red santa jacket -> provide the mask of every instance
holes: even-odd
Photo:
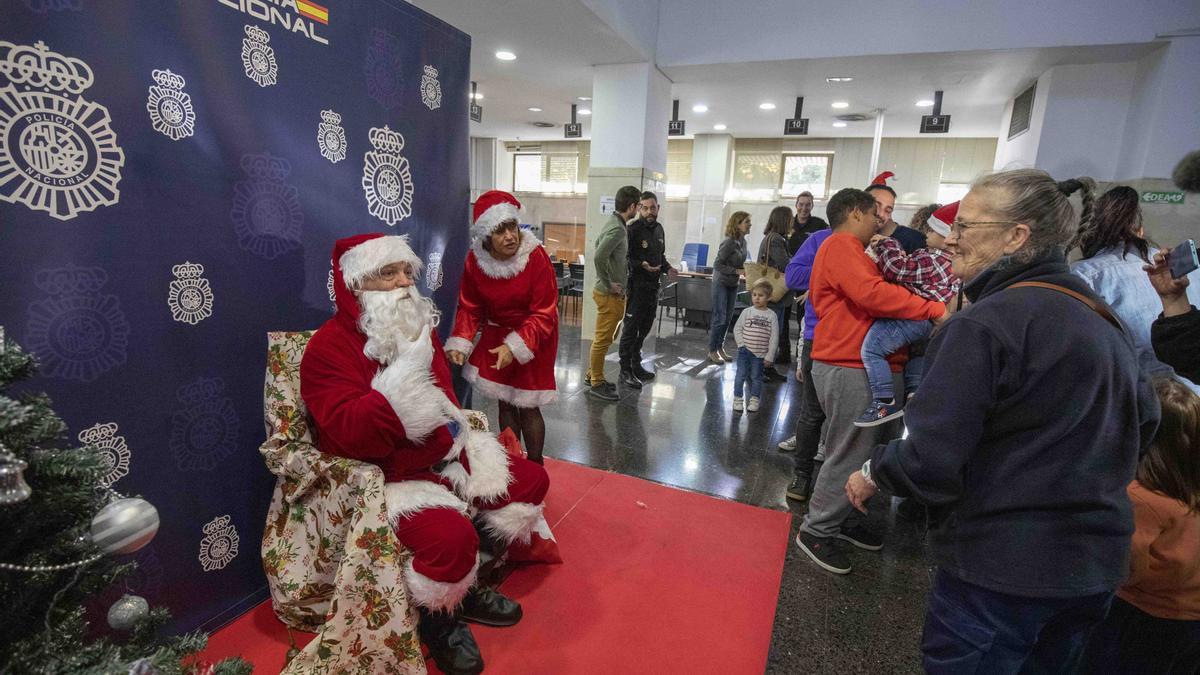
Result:
[[[431,328],[425,341],[413,350],[408,363],[394,363],[404,381],[388,387],[380,387],[383,365],[362,353],[367,337],[356,327],[361,311],[358,300],[345,284],[338,261],[346,250],[362,241],[360,237],[339,240],[333,254],[336,313],[312,337],[303,356],[300,369],[302,398],[315,425],[316,442],[322,452],[380,465],[388,483],[431,473],[431,466],[455,455],[454,440],[446,424],[456,420],[457,400],[453,392],[451,376],[438,335]],[[401,388],[399,405],[394,405],[382,391]]]

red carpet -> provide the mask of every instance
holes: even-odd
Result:
[[[569,463],[546,460],[553,481],[545,510],[565,561],[562,566],[535,565],[515,570],[501,589],[522,604],[525,618],[516,626],[502,629],[472,626],[490,673],[743,673],[764,672],[789,531],[789,514],[743,505]],[[256,664],[256,673],[274,673],[281,669],[287,645],[286,632],[265,603],[214,634],[204,657],[208,660],[238,653]],[[311,636],[296,633],[300,646]]]

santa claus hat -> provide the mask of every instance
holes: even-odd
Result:
[[[503,223],[511,220],[519,223],[519,211],[521,204],[512,194],[498,190],[491,190],[480,195],[474,205],[471,235],[473,241],[489,236],[493,231]]]
[[[407,263],[412,267],[413,276],[419,273],[422,262],[410,246],[407,235],[388,236],[378,233],[359,235],[341,240],[337,244],[345,251],[339,256],[339,265],[344,283],[351,289],[357,288],[361,283],[387,265],[400,262]]]
[[[888,179],[894,178],[895,174],[889,170],[881,173],[872,180],[870,184],[871,186],[880,185],[887,186]]]
[[[932,214],[927,221],[927,223],[931,230],[945,237],[950,235],[951,231],[951,226],[956,217],[960,202],[957,201],[941,207]]]

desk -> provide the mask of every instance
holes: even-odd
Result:
[[[711,273],[691,272],[681,272],[677,272],[677,276],[689,278],[709,279],[713,278]]]

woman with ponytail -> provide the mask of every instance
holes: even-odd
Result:
[[[1152,284],[1144,271],[1156,248],[1146,236],[1142,222],[1138,192],[1129,186],[1116,186],[1109,190],[1096,201],[1094,215],[1090,224],[1081,228],[1075,242],[1082,251],[1083,259],[1073,264],[1071,270],[1086,282],[1091,289],[1105,301],[1122,321],[1133,337],[1140,358],[1155,375],[1170,376],[1171,369],[1156,360],[1151,343],[1151,326],[1160,313],[1161,305]],[[1189,275],[1190,283],[1187,293],[1190,304],[1200,307],[1200,270]],[[1200,394],[1200,388],[1192,388]]]
[[[1042,170],[1020,170],[992,174],[977,181],[961,202],[945,244],[971,304],[954,315],[929,342],[923,384],[906,408],[907,437],[876,447],[861,471],[852,474],[844,489],[857,508],[879,489],[929,505],[935,526],[929,541],[938,569],[931,591],[922,642],[925,672],[1074,672],[1089,632],[1105,617],[1116,589],[1127,574],[1133,514],[1126,488],[1134,476],[1139,454],[1148,445],[1159,422],[1158,399],[1135,357],[1133,342],[1087,285],[1070,271],[1064,255],[1081,222],[1090,218],[1092,181],[1086,178],[1057,182]],[[1068,197],[1075,192],[1082,198],[1079,215]]]

